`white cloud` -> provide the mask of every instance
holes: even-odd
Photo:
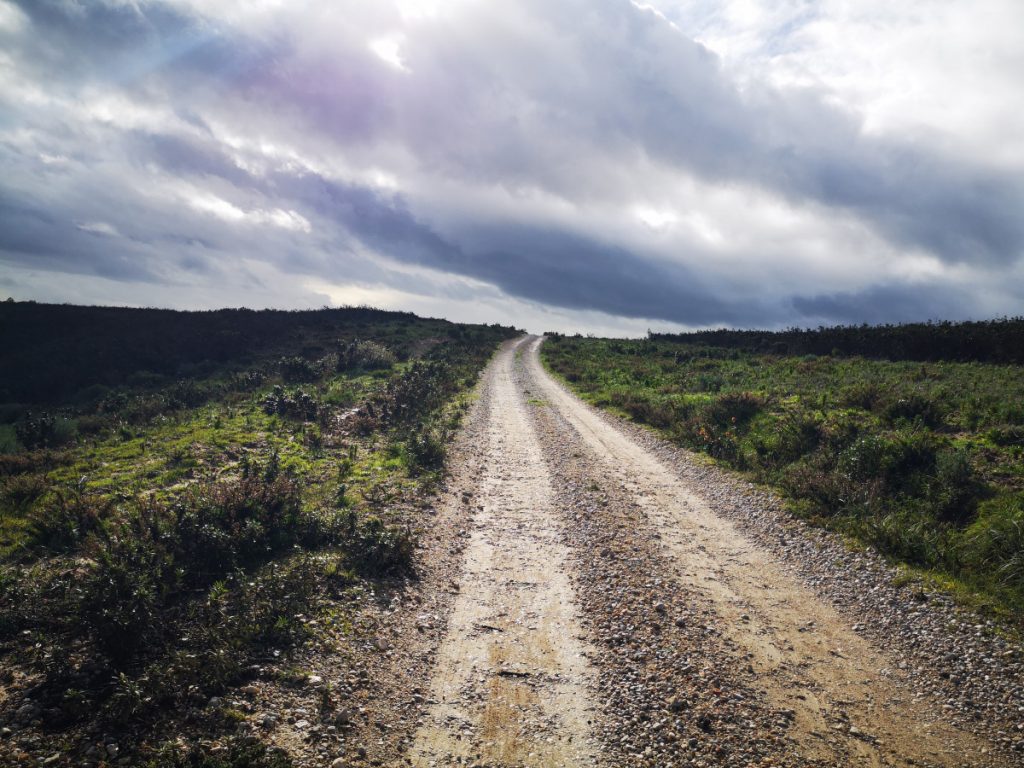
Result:
[[[28,23],[24,13],[19,8],[5,0],[0,0],[0,33],[16,33],[22,31]]]
[[[382,60],[399,70],[405,71],[409,71],[404,61],[401,51],[402,46],[404,42],[404,36],[400,33],[377,38],[369,42],[369,49]]]
[[[116,227],[106,222],[98,221],[92,222],[83,222],[76,225],[78,229],[85,232],[112,237],[121,236]]]
[[[832,93],[834,101],[862,116],[866,132],[889,135],[911,135],[994,164],[1009,163],[1024,169],[1024,112],[1021,108],[1021,82],[1024,77],[1024,6],[1017,0],[906,0],[896,3],[885,0],[821,0],[810,4],[801,0],[720,0],[692,3],[675,0],[652,0],[661,10],[722,57],[726,66],[744,81],[769,82],[782,87],[805,86],[822,87]]]

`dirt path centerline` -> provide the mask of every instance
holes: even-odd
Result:
[[[553,501],[551,479],[522,397],[513,380],[512,369],[521,344],[503,349],[488,371],[489,420],[481,450],[484,470],[477,492],[463,500],[475,506],[458,595],[436,663],[425,722],[417,733],[407,761],[416,766],[474,765],[501,766],[596,766],[597,755],[588,724],[595,712],[592,700],[593,676],[585,656],[590,650],[583,639],[566,564],[568,559]]]

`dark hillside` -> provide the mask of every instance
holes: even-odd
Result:
[[[948,322],[870,326],[866,325],[823,327],[816,329],[791,329],[776,331],[719,329],[682,334],[650,333],[651,340],[684,344],[731,348],[752,352],[785,355],[804,355],[860,356],[864,358],[929,362],[945,361],[1014,364],[1024,363],[1024,317],[1014,317],[984,321],[956,323]]]
[[[410,313],[361,308],[350,308],[292,311],[235,309],[195,312],[154,309],[39,304],[31,302],[0,302],[0,401],[28,403],[59,403],[74,397],[81,389],[96,385],[112,387],[124,384],[163,384],[162,379],[205,376],[220,368],[242,368],[272,355],[290,354],[313,359],[325,355],[340,336],[352,338],[370,336],[382,340],[402,358],[408,355],[412,343],[422,338],[424,328],[439,336],[457,338],[474,333],[474,326],[464,326],[441,320],[423,320]]]

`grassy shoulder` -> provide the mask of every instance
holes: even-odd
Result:
[[[444,469],[447,447],[468,405],[470,391],[495,348],[514,329],[393,318],[384,312],[376,325],[364,317],[350,329],[331,326],[331,337],[296,338],[294,350],[274,348],[268,355],[222,361],[187,379],[130,372],[98,390],[84,380],[84,389],[40,405],[7,404],[6,443],[0,447],[0,717],[18,733],[47,733],[47,749],[74,756],[86,748],[88,732],[115,733],[136,759],[163,765],[286,765],[284,755],[236,743],[237,761],[151,740],[163,716],[244,683],[256,662],[272,656],[286,666],[289,653],[330,623],[345,625],[350,596],[381,580],[415,578],[415,551],[420,530],[419,502],[434,486]]]
[[[969,362],[917,362],[854,357],[774,354],[667,339],[631,341],[552,336],[541,349],[545,364],[590,402],[650,426],[676,442],[783,491],[796,515],[873,547],[975,605],[1020,627],[1024,610],[1024,377],[1020,366]]]

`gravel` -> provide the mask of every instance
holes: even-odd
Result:
[[[660,551],[657,535],[629,495],[596,476],[586,448],[570,425],[551,408],[537,408],[535,421],[546,456],[559,480],[556,490],[573,559],[574,585],[586,628],[599,652],[590,660],[598,672],[602,720],[597,725],[610,766],[668,766],[751,765],[802,766],[816,764],[800,756],[788,736],[792,712],[772,709],[753,685],[753,673],[721,633],[717,616],[705,598],[657,576],[673,572],[673,566]]]

